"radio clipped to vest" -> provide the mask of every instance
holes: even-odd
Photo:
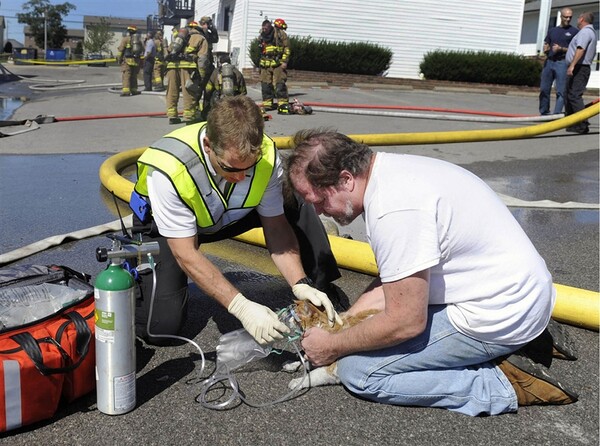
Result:
[[[132,210],[142,223],[145,224],[149,222],[151,215],[151,211],[150,206],[146,199],[134,190],[130,197],[129,205]]]

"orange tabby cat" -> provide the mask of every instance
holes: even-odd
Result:
[[[313,327],[318,327],[330,332],[334,333],[350,327],[366,319],[379,312],[379,310],[367,310],[360,312],[356,315],[349,315],[345,313],[340,314],[343,324],[336,323],[330,328],[326,312],[307,301],[295,301],[295,311],[298,318],[298,322],[304,331]],[[326,367],[321,367],[311,370],[308,375],[300,378],[292,379],[288,385],[289,389],[301,389],[326,385],[339,384],[340,380],[337,376],[337,361]],[[284,365],[284,371],[297,371],[302,365],[301,361],[297,361]]]

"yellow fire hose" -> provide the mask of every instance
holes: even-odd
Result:
[[[496,130],[462,131],[419,133],[384,134],[374,135],[348,135],[354,139],[372,146],[391,145],[424,144],[519,139],[551,132],[573,125],[600,112],[600,102],[589,107],[573,115],[551,122],[527,127]],[[600,327],[600,293],[554,283],[557,293],[556,303],[552,315],[555,320],[597,331]],[[374,254],[367,243],[329,235],[332,250],[338,265],[343,268],[371,275],[378,275]],[[100,179],[105,188],[128,203],[134,184],[118,173],[129,166],[133,165],[147,148],[143,147],[116,154],[105,161],[101,166],[99,172]],[[262,229],[256,228],[234,238],[237,240],[264,247],[266,246]],[[275,137],[274,139],[279,149],[290,149],[291,137]]]

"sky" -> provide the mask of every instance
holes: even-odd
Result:
[[[156,15],[158,6],[157,0],[51,0],[49,3],[55,5],[69,2],[77,7],[69,15],[63,18],[63,25],[69,29],[83,29],[83,15],[110,16],[137,19],[144,19],[149,15]],[[0,0],[0,15],[4,16],[7,29],[4,34],[5,39],[14,39],[22,43],[24,42],[23,28],[25,25],[19,23],[16,17],[17,13],[25,12],[22,7],[28,0]]]

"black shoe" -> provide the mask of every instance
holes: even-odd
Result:
[[[577,354],[576,349],[563,326],[551,318],[549,323],[545,330],[536,338],[528,343],[517,352],[523,354],[537,363],[541,364],[550,369],[553,358],[568,360],[577,360]]]
[[[132,96],[136,95],[140,95],[142,93],[139,91],[132,91],[131,94]]]
[[[589,133],[589,126],[570,126],[572,127],[567,127],[565,130],[568,132],[581,134],[585,134]]]
[[[131,96],[131,93],[121,93],[120,96],[122,97],[126,97]]]
[[[577,350],[572,340],[569,336],[563,325],[551,319],[546,329],[552,340],[552,353],[555,358],[574,361],[577,360]]]
[[[179,124],[181,123],[181,119],[177,117],[170,117],[169,120],[169,124],[172,125]]]
[[[141,91],[145,92],[150,92],[154,91],[150,88],[145,88],[145,89]]]

